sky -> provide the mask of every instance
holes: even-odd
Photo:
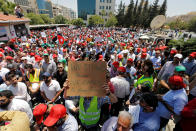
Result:
[[[167,11],[166,15],[168,16],[172,16],[186,14],[193,11],[196,11],[196,0],[167,0]],[[57,4],[63,5],[76,11],[77,11],[77,0],[51,0],[55,3],[59,3]],[[130,0],[122,0],[127,6],[130,2]],[[117,5],[119,4],[121,0],[116,0],[116,7],[118,7]],[[159,5],[163,5],[162,4],[164,0],[159,0]],[[152,3],[155,1],[153,0],[149,0],[150,3]],[[135,1],[137,0],[133,0]]]

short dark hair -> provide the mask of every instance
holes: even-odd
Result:
[[[8,90],[4,90],[0,92],[0,96],[2,97],[5,96],[5,97],[10,98],[13,96],[14,96],[12,92],[13,91]]]
[[[16,76],[15,72],[12,71],[8,72],[5,76],[5,77],[7,81],[11,81],[12,78]]]
[[[144,93],[143,93],[141,97],[145,102],[145,103],[151,107],[153,107],[153,110],[155,110],[158,105],[158,100],[155,94],[151,92],[146,92]]]
[[[149,75],[152,75],[154,72],[153,64],[151,60],[148,59],[144,61],[144,65],[147,65],[148,66],[148,70],[147,71]]]

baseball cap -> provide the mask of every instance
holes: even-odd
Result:
[[[0,45],[6,44],[4,42],[0,42]]]
[[[0,57],[3,57],[3,55],[4,54],[0,53]]]
[[[131,59],[130,57],[127,61],[132,63],[133,61],[132,57]]]
[[[181,59],[183,58],[182,54],[177,54],[173,57],[176,57],[180,59]]]
[[[172,49],[170,52],[170,54],[176,54],[178,52],[176,50]]]
[[[119,72],[125,73],[126,72],[126,68],[124,67],[119,67],[118,69],[118,73]]]
[[[184,66],[180,65],[181,66],[176,66],[175,69],[176,72],[179,72],[186,71],[186,68]]]
[[[50,73],[46,72],[42,75],[44,76],[49,77],[51,76]]]
[[[142,53],[141,58],[146,58],[147,54],[148,53]]]
[[[116,61],[111,64],[116,68],[119,68],[119,62]]]
[[[54,125],[59,119],[64,117],[66,114],[66,110],[65,106],[64,106],[60,104],[57,104],[52,107],[50,112],[49,115],[44,122],[44,126],[45,125],[49,127]]]
[[[53,54],[53,58],[57,58],[58,56],[55,54]]]
[[[66,63],[66,59],[62,59],[58,61],[61,63]]]
[[[9,60],[13,60],[13,57],[11,56],[6,56],[6,59]]]
[[[119,54],[118,57],[119,59],[123,58],[123,56]]]
[[[49,54],[47,53],[42,54],[45,56],[49,56]]]
[[[33,114],[36,120],[37,124],[41,124],[44,118],[44,115],[47,110],[47,105],[45,104],[40,104],[36,106],[33,111]]]
[[[176,86],[180,86],[184,88],[186,87],[186,84],[184,84],[183,79],[182,77],[177,75],[174,75],[169,78],[169,83]]]

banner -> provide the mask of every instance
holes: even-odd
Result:
[[[68,66],[68,78],[70,85],[70,89],[67,90],[67,96],[105,96],[105,92],[102,86],[106,84],[106,63],[103,61],[94,62],[92,61],[69,61]]]

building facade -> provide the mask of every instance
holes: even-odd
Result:
[[[65,18],[69,20],[76,19],[76,12],[71,9],[61,5],[53,4],[52,9],[53,7],[53,15],[54,17],[60,15],[64,16]]]
[[[52,18],[53,16],[52,6],[52,2],[49,0],[35,0],[37,1],[38,11],[39,9],[39,14],[45,14],[50,15],[48,16]]]
[[[39,13],[38,10],[37,4],[36,0],[8,0],[11,2],[15,3],[16,5],[20,5],[20,6],[23,10],[23,12],[29,13],[33,13],[38,14]]]
[[[108,22],[107,21],[112,14],[114,14],[115,10],[115,0],[77,0],[78,10],[78,17],[80,18],[84,18],[82,19],[86,20],[90,17],[89,16],[93,15],[97,15],[101,16],[104,20],[104,22]]]

